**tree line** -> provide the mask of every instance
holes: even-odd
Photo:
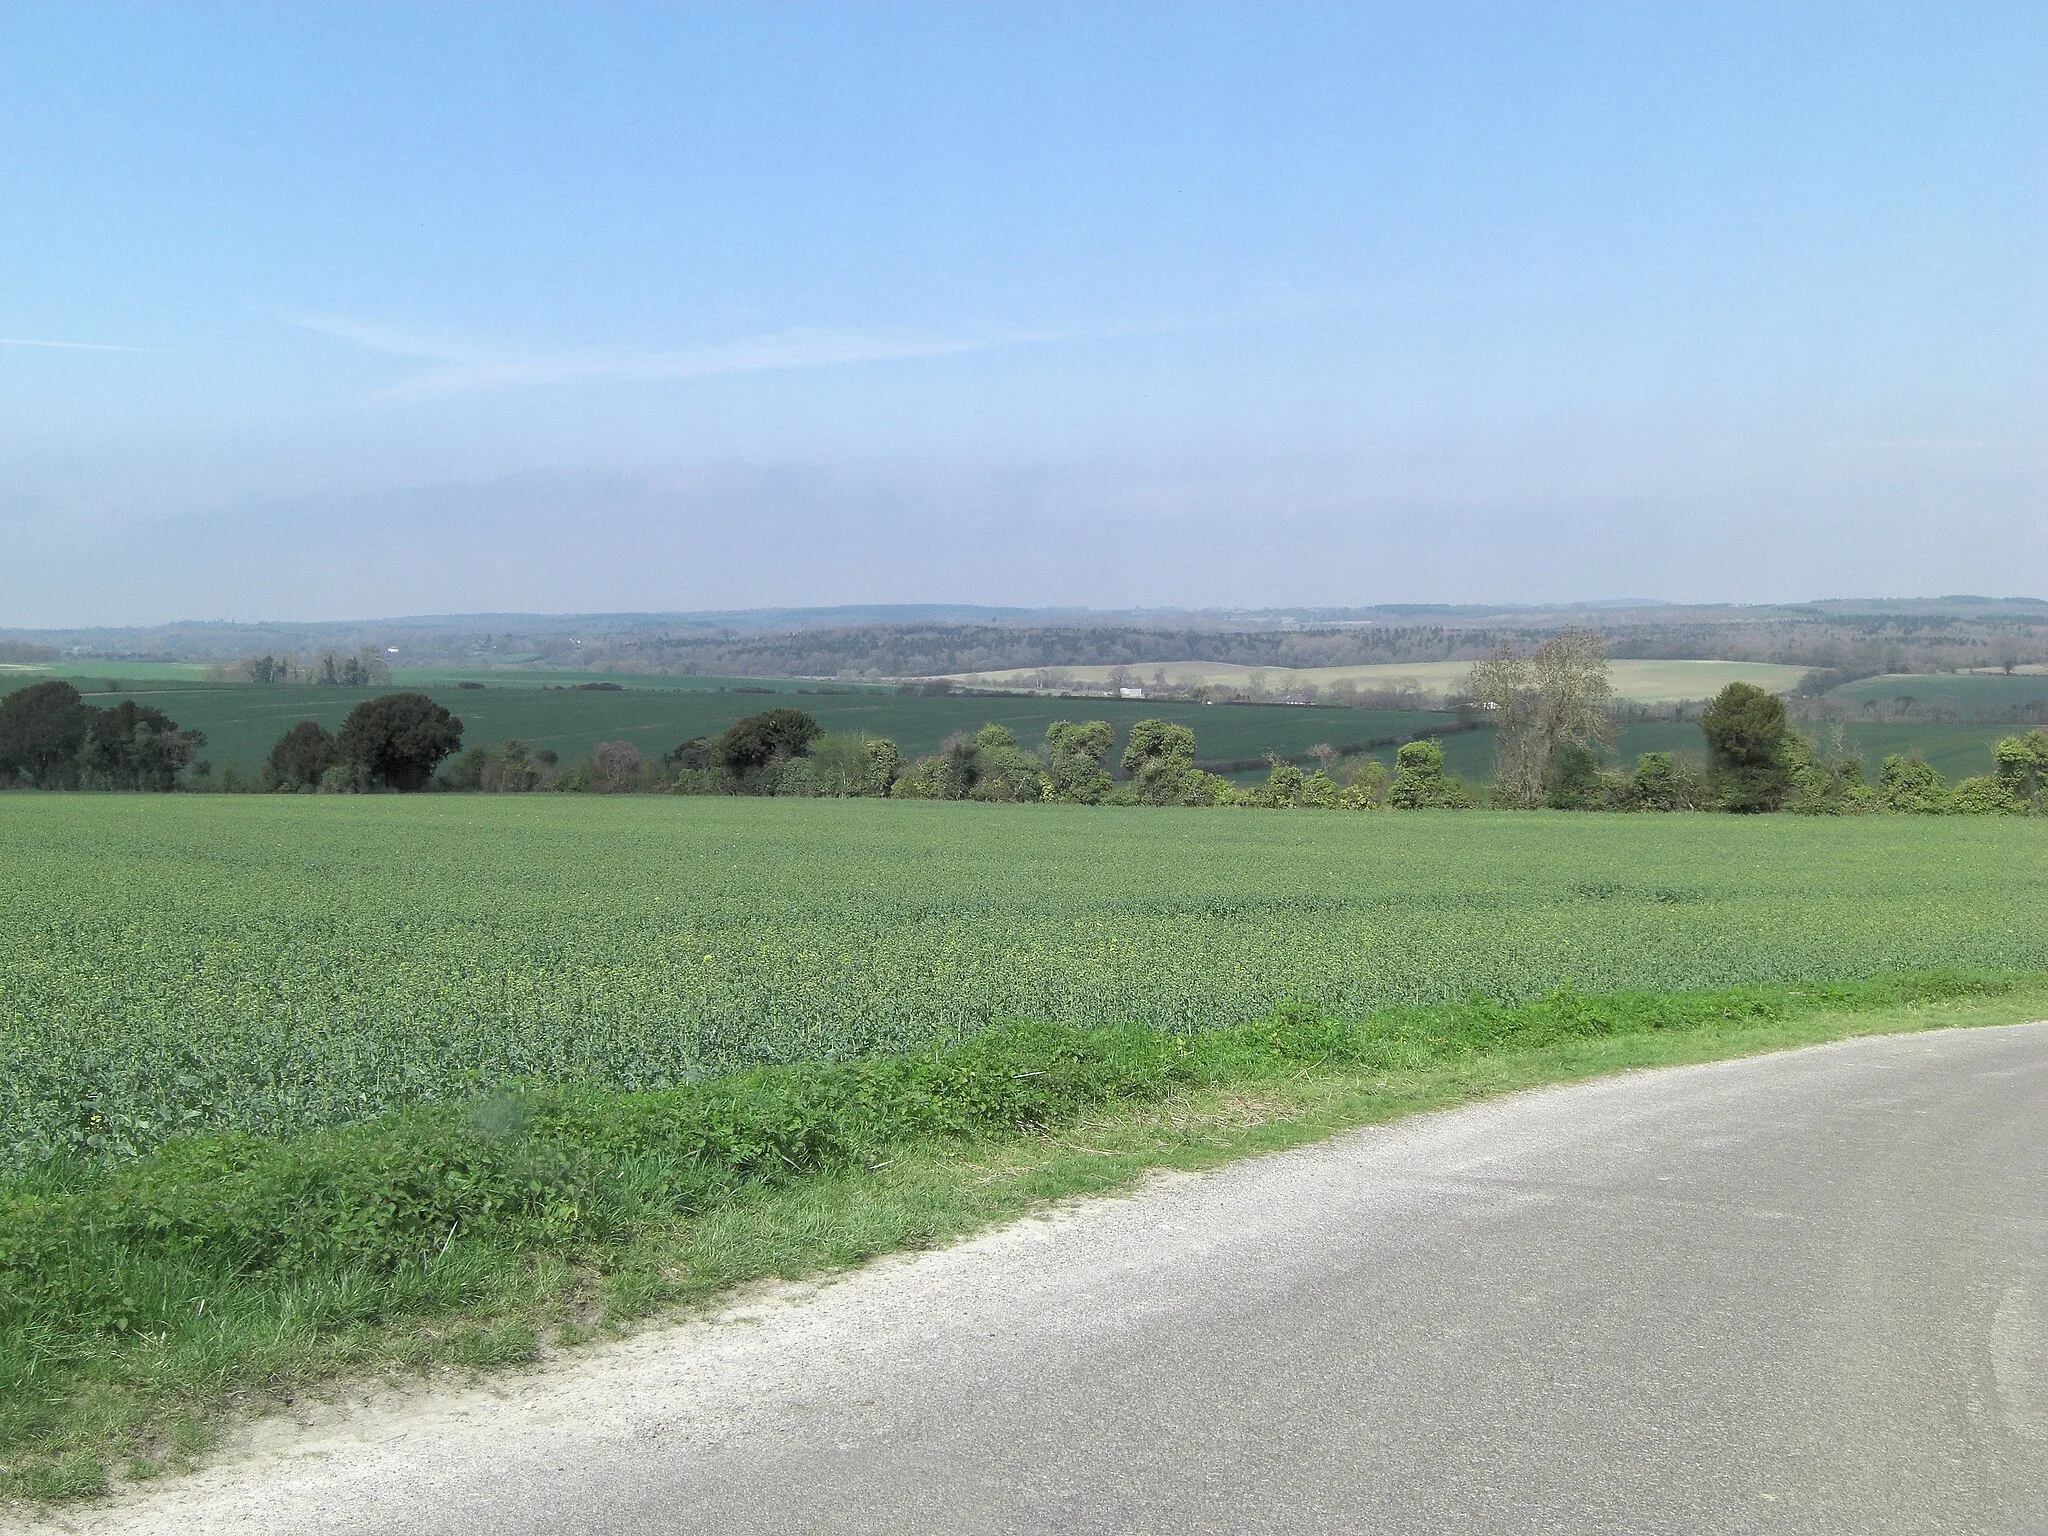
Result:
[[[351,687],[386,686],[393,680],[390,665],[374,646],[364,646],[348,656],[331,649],[317,650],[309,660],[292,651],[248,655],[234,662],[209,666],[206,675],[209,681],[253,683],[267,685],[321,685]]]
[[[1886,756],[1875,784],[1868,782],[1861,759],[1844,749],[1839,726],[1827,748],[1794,727],[1783,698],[1748,683],[1731,683],[1698,714],[1707,759],[1662,752],[1642,754],[1633,771],[1604,768],[1598,750],[1614,745],[1615,728],[1602,634],[1568,627],[1525,656],[1504,647],[1474,667],[1466,689],[1470,701],[1496,724],[1496,771],[1491,801],[1500,807],[1596,810],[1714,810],[1738,813],[1858,814],[1866,812],[2048,814],[2048,730],[2002,739],[1993,749],[1993,771],[1950,786],[1938,771],[1914,755]]]
[[[287,729],[264,761],[260,787],[273,792],[646,792],[771,796],[884,796],[903,799],[1374,810],[1479,808],[1830,814],[1867,813],[2048,814],[2048,729],[1998,741],[1990,772],[1952,784],[1918,757],[1887,756],[1874,784],[1838,739],[1826,749],[1793,727],[1782,698],[1745,683],[1729,684],[1700,714],[1705,758],[1670,752],[1643,753],[1632,768],[1608,768],[1600,755],[1615,739],[1599,635],[1567,630],[1523,657],[1504,650],[1475,667],[1470,693],[1495,722],[1496,778],[1482,791],[1448,772],[1438,740],[1414,739],[1399,746],[1392,766],[1316,747],[1313,770],[1275,758],[1263,783],[1241,784],[1200,767],[1194,730],[1160,719],[1134,722],[1120,752],[1109,721],[1055,721],[1035,752],[1000,723],[952,736],[935,753],[909,761],[892,739],[827,730],[805,710],[774,707],[652,759],[627,742],[605,742],[575,765],[519,741],[462,750],[462,720],[421,693],[383,694],[357,704],[334,733],[308,719]],[[0,786],[171,791],[207,774],[195,755],[205,740],[148,705],[89,706],[71,684],[53,679],[0,698]]]
[[[50,679],[0,697],[0,787],[166,791],[176,789],[205,739],[202,732],[182,730],[159,709],[126,701],[106,709],[86,704],[72,683]]]

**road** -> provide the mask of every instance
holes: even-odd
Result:
[[[1612,1078],[1409,1121],[1025,1222],[957,1247],[885,1263],[807,1293],[760,1298],[713,1322],[659,1331],[486,1390],[384,1405],[325,1427],[292,1430],[195,1479],[66,1523],[92,1532],[323,1533],[721,1533],[1489,1533],[2048,1532],[2048,1024],[1858,1041],[1768,1058]]]

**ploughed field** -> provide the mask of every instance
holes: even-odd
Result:
[[[0,1159],[22,1166],[56,1150],[116,1158],[186,1128],[285,1134],[524,1079],[654,1088],[763,1062],[845,1057],[960,1037],[1007,1018],[1196,1029],[1259,1018],[1290,997],[1353,1018],[1388,1003],[1823,979],[1941,966],[2048,970],[2048,825],[2035,820],[1444,813],[1372,814],[656,797],[20,796],[0,798],[0,865],[10,877],[0,916]]]

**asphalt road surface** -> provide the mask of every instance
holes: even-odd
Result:
[[[1624,1076],[1433,1116],[1024,1223],[955,1248],[887,1263],[806,1295],[758,1301],[718,1322],[662,1331],[484,1391],[379,1408],[342,1424],[282,1436],[196,1479],[70,1522],[87,1530],[165,1533],[779,1533],[1425,1533],[2048,1532],[2048,1024],[1861,1041],[1743,1062]]]

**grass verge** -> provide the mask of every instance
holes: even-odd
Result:
[[[654,1094],[540,1088],[412,1111],[290,1141],[198,1136],[112,1168],[50,1167],[0,1188],[0,1498],[37,1503],[77,1498],[196,1459],[234,1412],[260,1412],[322,1382],[361,1373],[509,1366],[764,1276],[799,1277],[950,1239],[1053,1199],[1114,1189],[1152,1168],[1195,1168],[1478,1097],[1617,1070],[1728,1057],[1860,1034],[2009,1022],[2048,1015],[2048,975],[1913,973],[1850,983],[1748,987],[1693,994],[1556,995],[1517,1008],[1484,1003],[1392,1010],[1349,1022],[1294,1008],[1250,1025],[1189,1035],[1021,1024],[913,1055],[771,1069]]]

